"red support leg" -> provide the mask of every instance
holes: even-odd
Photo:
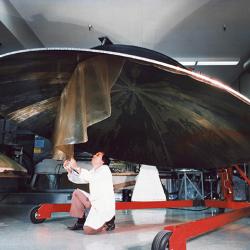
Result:
[[[216,216],[203,219],[182,224],[168,226],[163,229],[173,232],[172,233],[169,239],[169,250],[186,250],[186,242],[187,240],[217,229],[227,224],[242,218],[250,215],[250,203],[246,202],[233,202],[233,191],[232,178],[233,173],[232,171],[232,167],[227,169],[222,169],[219,173],[221,178],[222,192],[224,197],[224,201],[208,200],[205,201],[205,205],[208,207],[214,207],[236,209]],[[234,166],[242,176],[247,183],[250,183],[249,179],[245,176],[243,171],[236,164]]]
[[[193,205],[193,201],[191,200],[177,200],[175,201],[157,201],[139,202],[116,202],[116,210],[123,210],[138,209],[142,209],[161,208],[168,208],[187,207],[192,207]]]
[[[232,176],[232,166],[231,168],[225,169],[220,170],[219,174],[221,179],[221,183],[222,193],[225,200],[229,200],[233,201],[233,193]]]
[[[213,200],[205,200],[205,205],[206,207],[221,208],[234,209],[238,209],[250,206],[250,203],[248,202],[239,202],[235,201],[237,202],[232,201],[228,200],[230,201]]]
[[[51,214],[53,213],[60,212],[69,212],[71,204],[42,204],[38,210],[37,217],[37,219],[46,219],[51,218]]]
[[[236,169],[240,175],[245,181],[249,186],[250,184],[250,180],[241,169],[238,165],[233,165],[234,169],[235,167]]]
[[[246,207],[245,207],[228,212],[215,216],[199,220],[181,224],[168,226],[163,229],[167,230],[172,231],[172,235],[170,236],[169,243],[169,250],[186,250],[186,241],[206,233],[217,229],[227,224],[240,219],[241,218],[245,217],[250,215],[250,202]]]
[[[162,208],[185,207],[192,207],[193,205],[193,201],[191,200],[179,200],[177,201],[165,201],[145,202],[116,202],[116,210],[120,210],[139,209]],[[62,212],[69,212],[71,204],[42,204],[38,210],[37,219],[46,219],[51,218],[51,214],[53,213]]]

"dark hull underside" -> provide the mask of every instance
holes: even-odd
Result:
[[[250,104],[225,90],[196,79],[187,73],[180,73],[157,67],[151,63],[143,63],[134,59],[126,58],[122,71],[111,92],[111,117],[104,120],[88,128],[88,142],[76,145],[76,149],[91,152],[99,150],[105,151],[113,158],[144,164],[155,165],[163,169],[172,168],[188,168],[207,169],[224,167],[236,163],[249,161],[250,155]],[[20,127],[28,129],[47,138],[52,138],[57,110],[61,93],[68,82],[75,68],[77,63],[98,55],[98,52],[67,50],[46,50],[25,52],[10,55],[0,58],[0,115],[17,122]],[[130,53],[131,46],[124,46],[122,52]],[[174,63],[166,57],[165,62]],[[147,50],[145,50],[145,57],[147,57]]]

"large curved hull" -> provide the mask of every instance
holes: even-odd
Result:
[[[111,116],[104,120],[93,125],[88,128],[88,142],[76,145],[79,149],[91,152],[102,150],[106,152],[113,158],[158,166],[162,168],[213,168],[224,167],[237,162],[249,161],[250,155],[250,103],[248,99],[226,86],[208,78],[189,71],[177,64],[176,65],[159,62],[146,58],[141,58],[126,54],[93,50],[81,50],[51,49],[49,50],[37,50],[12,54],[4,56],[0,59],[0,114],[16,122],[21,126],[29,129],[40,135],[51,138],[53,134],[55,120],[59,104],[60,96],[78,63],[103,54],[113,57],[119,57],[124,59],[124,65],[111,91]]]

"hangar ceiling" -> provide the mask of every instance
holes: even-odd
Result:
[[[244,90],[246,95],[250,95],[248,76],[243,66],[250,56],[250,4],[249,0],[179,0],[175,1],[167,0],[148,1],[148,0],[129,1],[99,0],[94,1],[88,0],[38,0],[34,1],[28,0],[0,0],[0,43],[0,53],[26,48],[43,47],[67,47],[90,48],[100,44],[98,37],[108,36],[114,43],[136,45],[161,52],[180,61],[239,61],[238,65],[224,66],[193,66],[194,70],[202,72],[222,81],[238,89]],[[243,84],[242,88],[239,83]]]

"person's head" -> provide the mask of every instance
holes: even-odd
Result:
[[[97,152],[97,153],[93,155],[92,160],[93,161],[91,161],[94,168],[97,168],[103,165],[103,164],[108,165],[110,164],[110,160],[107,155],[106,156],[104,152]]]
[[[102,157],[103,163],[104,165],[108,165],[109,167],[110,161],[110,160],[108,156],[107,156],[104,152]]]

